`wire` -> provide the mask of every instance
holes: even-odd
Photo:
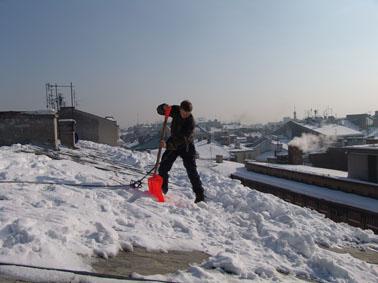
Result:
[[[115,185],[111,185],[91,184],[81,184],[67,183],[47,182],[27,181],[6,180],[0,180],[0,184],[33,184],[40,185],[38,184],[45,185],[63,185],[75,187],[82,187],[105,188],[126,188],[130,186],[126,184]]]
[[[0,266],[12,266],[30,268],[38,269],[42,270],[55,271],[70,273],[71,273],[79,275],[89,276],[102,278],[115,279],[131,281],[151,282],[174,283],[180,283],[176,281],[168,281],[149,279],[137,278],[133,278],[120,275],[105,274],[92,272],[84,271],[71,270],[67,269],[51,268],[45,267],[35,266],[20,264],[10,263],[4,262],[0,262]]]

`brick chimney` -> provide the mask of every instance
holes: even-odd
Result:
[[[288,158],[289,164],[296,165],[302,165],[303,163],[303,153],[298,147],[291,145],[289,145],[288,150]]]

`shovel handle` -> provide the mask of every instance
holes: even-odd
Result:
[[[159,164],[162,150],[161,141],[163,140],[165,132],[165,130],[167,122],[171,109],[170,105],[169,107],[169,111],[165,110],[165,116],[162,129],[160,138],[159,143],[159,149],[157,157],[157,160],[154,169],[154,175],[156,174]]]

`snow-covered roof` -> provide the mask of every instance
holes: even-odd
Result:
[[[223,129],[234,130],[232,129],[237,129],[241,128],[241,125],[237,124],[225,124],[224,126],[223,124]]]
[[[60,155],[63,159],[54,159],[38,154],[45,150],[34,146],[14,145],[10,147],[0,147],[0,168],[7,168],[0,173],[0,203],[1,219],[0,223],[1,261],[78,270],[92,270],[90,259],[95,255],[114,258],[121,249],[131,250],[135,247],[161,251],[178,250],[191,250],[206,251],[210,257],[201,263],[195,263],[186,269],[168,274],[157,274],[150,278],[179,282],[247,282],[294,282],[299,281],[298,274],[303,278],[310,278],[320,282],[337,281],[376,282],[376,272],[373,265],[353,258],[348,254],[339,254],[324,250],[319,244],[326,246],[348,246],[352,244],[377,250],[378,237],[373,232],[334,222],[315,211],[286,202],[276,197],[245,187],[239,181],[228,178],[231,171],[250,173],[240,164],[226,161],[220,164],[207,160],[198,160],[197,165],[207,197],[207,203],[193,204],[194,195],[183,164],[180,160],[172,166],[170,187],[165,203],[157,203],[148,195],[147,180],[140,189],[133,189],[126,185],[132,180],[139,179],[155,164],[156,156],[145,152],[135,152],[121,148],[81,141],[76,150],[61,148]],[[24,267],[10,266],[1,268],[1,276],[14,277],[27,281],[72,281],[72,274],[38,269],[31,270]],[[322,191],[320,197],[341,202],[357,202],[368,208],[377,209],[376,199],[359,198],[337,191],[326,193]],[[305,193],[320,192],[309,185],[298,183],[294,185],[286,180],[278,179],[275,183]],[[80,278],[75,274],[75,281],[93,282],[94,278]],[[265,175],[271,183],[274,177]]]
[[[136,140],[130,143],[126,143],[126,147],[131,148],[138,146],[139,144],[138,140]]]
[[[246,137],[257,137],[257,138],[262,136],[262,133],[258,132],[253,132],[244,134]]]
[[[249,148],[241,147],[243,148],[238,148],[230,149],[229,151],[230,153],[245,152],[251,152],[257,150],[254,148]]]
[[[346,119],[341,119],[340,121],[342,126],[343,126],[353,129],[357,131],[359,131],[359,127],[350,121]]]
[[[198,142],[195,144],[196,150],[198,153],[200,158],[203,159],[210,159],[210,158],[214,159],[216,155],[223,155],[224,158],[229,158],[229,153],[227,147],[218,144],[214,142],[209,143],[205,140]]]
[[[303,126],[307,128],[317,132],[320,134],[328,136],[362,136],[363,134],[359,131],[352,129],[351,128],[335,124],[330,124],[319,126],[312,125],[306,124],[300,124]]]
[[[212,133],[221,132],[224,131],[220,128],[211,127],[209,132]]]

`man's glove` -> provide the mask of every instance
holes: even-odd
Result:
[[[172,107],[169,105],[165,105],[163,111],[164,109],[164,114],[167,118],[168,116],[169,118],[170,114]]]

